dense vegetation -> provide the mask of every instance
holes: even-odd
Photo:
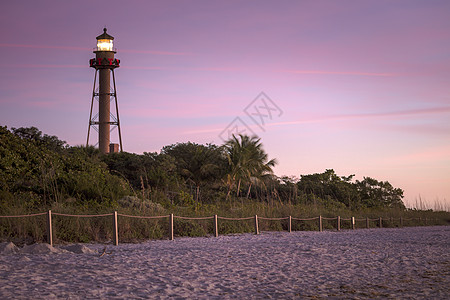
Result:
[[[0,215],[35,212],[50,209],[69,212],[110,212],[115,209],[141,215],[161,213],[168,210],[186,215],[197,215],[215,213],[234,216],[257,212],[263,215],[273,215],[300,212],[306,215],[318,212],[339,212],[343,215],[372,210],[401,212],[406,210],[402,200],[404,191],[394,187],[388,182],[366,177],[362,180],[353,180],[354,175],[338,176],[332,168],[321,173],[302,175],[298,178],[274,176],[272,169],[278,161],[269,158],[258,137],[240,136],[234,137],[222,145],[201,145],[189,142],[165,146],[160,153],[145,153],[141,155],[126,152],[102,155],[93,147],[69,146],[55,136],[44,135],[36,127],[12,129],[0,126]],[[0,224],[1,235],[8,234],[8,226]]]

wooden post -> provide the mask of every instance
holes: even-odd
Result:
[[[340,231],[340,216],[337,216],[337,231]]]
[[[174,240],[174,218],[173,214],[170,214],[170,223],[169,236],[170,234],[169,238],[170,240]]]
[[[117,211],[114,211],[114,216],[113,214],[114,220],[114,242],[115,246],[118,246],[119,241],[118,238],[118,222]]]
[[[259,234],[258,222],[258,218],[256,214],[255,216],[255,234],[259,235],[257,234]]]
[[[427,224],[427,218],[425,216],[425,227]]]
[[[52,230],[52,214],[50,209],[47,214],[47,240],[51,247],[52,245],[53,247]]]
[[[322,232],[323,230],[322,217],[320,214],[319,219],[319,231]]]
[[[291,233],[292,231],[292,218],[290,215],[289,218],[288,223],[289,221],[288,226],[288,232]]]
[[[400,227],[403,227],[403,219],[404,218],[400,217]]]
[[[218,237],[218,216],[216,215],[214,215],[214,233],[215,237]]]
[[[351,217],[352,229],[355,230],[355,217]]]
[[[366,228],[369,229],[370,227],[370,221],[368,217],[366,217]]]
[[[383,228],[382,221],[382,217],[379,217],[379,228]]]

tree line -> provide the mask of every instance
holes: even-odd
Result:
[[[380,181],[366,176],[361,181],[353,179],[354,175],[338,176],[333,169],[328,169],[321,173],[302,175],[298,177],[276,176],[273,172],[273,168],[277,163],[277,159],[270,159],[258,137],[243,135],[234,136],[222,145],[207,144],[203,145],[190,142],[177,143],[163,147],[160,152],[146,152],[138,154],[124,152],[102,155],[93,147],[70,146],[57,137],[44,134],[35,127],[23,128],[12,128],[0,127],[0,208],[17,205],[27,206],[31,209],[50,205],[55,202],[94,207],[112,207],[120,204],[120,199],[129,196],[158,203],[168,207],[172,205],[192,207],[196,209],[204,205],[223,203],[235,204],[246,201],[253,201],[270,205],[285,204],[297,205],[308,204],[347,208],[354,210],[365,208],[405,208],[402,201],[403,190],[392,186],[388,181]]]

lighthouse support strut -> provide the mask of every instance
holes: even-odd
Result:
[[[120,147],[120,151],[123,152],[122,142],[121,131],[119,115],[118,103],[117,94],[116,88],[115,77],[114,69],[111,69],[113,78],[114,96],[115,100],[116,110],[117,123],[119,138]]]

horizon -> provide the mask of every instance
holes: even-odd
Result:
[[[219,145],[229,134],[238,131],[257,134],[270,158],[277,158],[279,163],[274,169],[276,176],[296,176],[323,172],[332,168],[340,176],[355,174],[355,179],[362,180],[363,176],[390,182],[393,186],[404,190],[404,204],[412,208],[421,201],[428,208],[435,208],[436,202],[450,208],[450,91],[448,87],[450,60],[450,1],[391,1],[287,1],[280,3],[270,1],[184,2],[120,2],[94,3],[87,1],[72,3],[26,1],[2,4],[1,16],[0,125],[10,128],[35,126],[44,133],[54,135],[72,145],[85,145],[87,132],[94,71],[89,65],[89,59],[94,57],[95,38],[106,27],[112,36],[121,66],[115,72],[124,151],[133,153],[160,152],[162,147],[179,142],[212,143]],[[111,133],[111,142],[117,142],[117,130]]]

